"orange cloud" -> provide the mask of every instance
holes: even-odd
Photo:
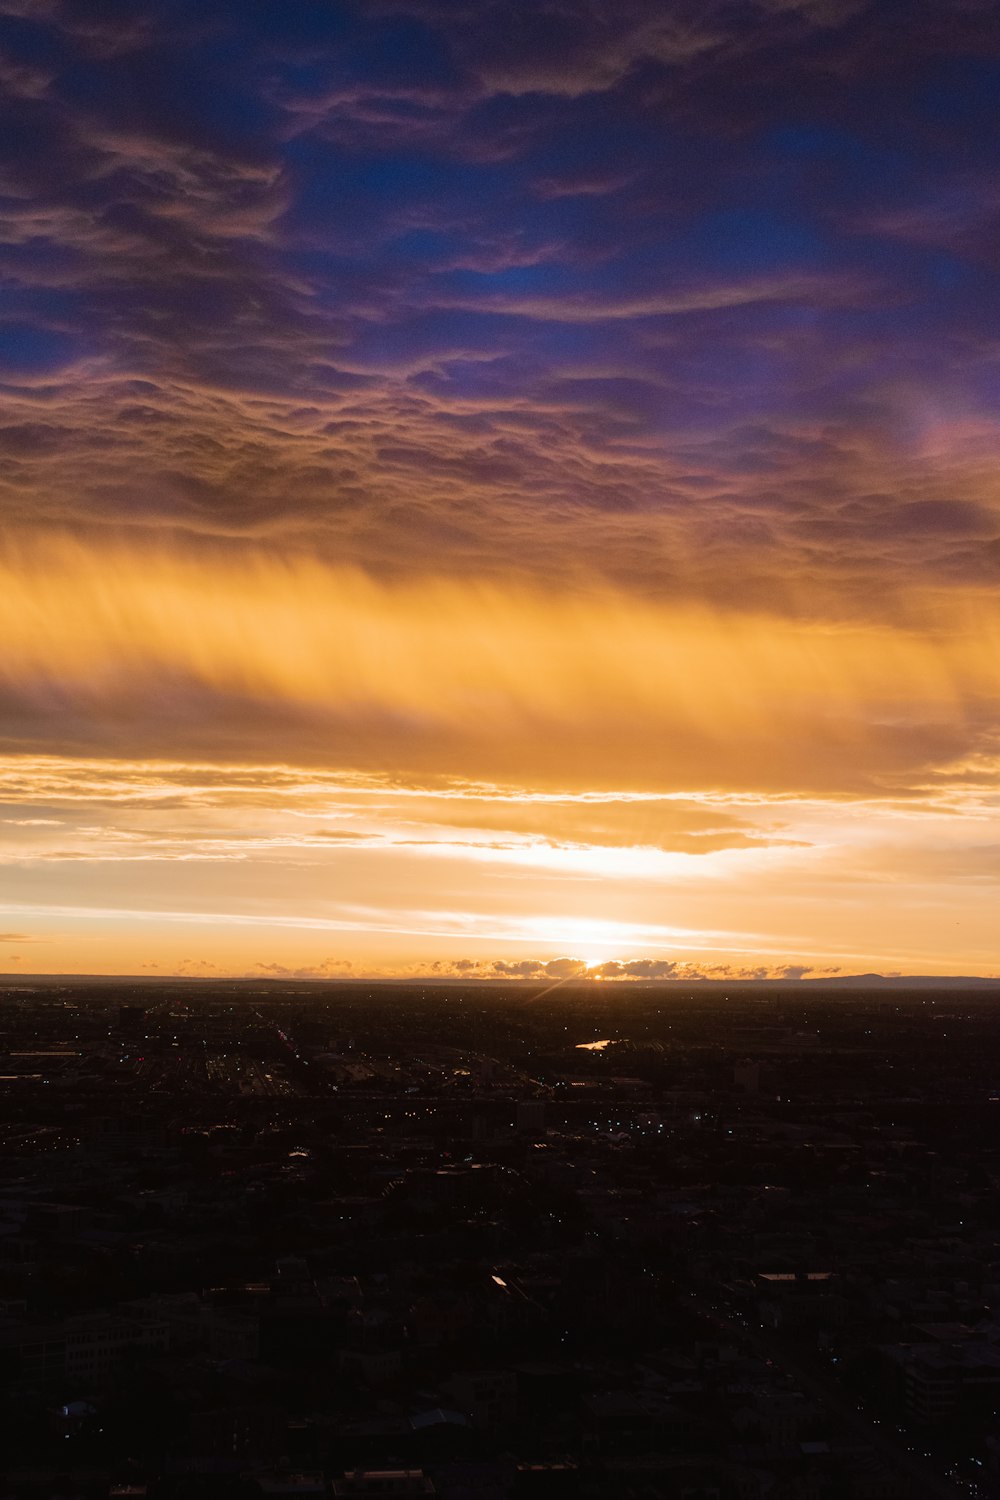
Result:
[[[851,789],[889,777],[913,776],[995,744],[1000,683],[1000,608],[985,594],[946,609],[914,598],[911,613],[925,617],[922,628],[737,614],[651,601],[578,581],[573,590],[415,578],[392,584],[307,559],[254,556],[236,560],[114,545],[99,550],[65,541],[45,547],[9,548],[0,559],[0,681],[13,711],[43,739],[47,714],[60,741],[75,724],[82,740],[113,737],[118,744],[154,731],[158,744],[231,756],[235,741],[247,757],[271,744],[294,745],[300,758],[416,771],[426,764],[450,774],[522,775],[539,786],[557,774],[564,785],[625,784]]]

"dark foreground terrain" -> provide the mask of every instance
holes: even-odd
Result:
[[[1000,1023],[997,990],[868,988],[565,986],[538,998],[538,989],[64,982],[0,991],[0,1125],[5,1173],[0,1196],[0,1358],[5,1378],[0,1493],[16,1497],[426,1495],[475,1500],[573,1495],[676,1500],[906,1500],[906,1496],[1000,1495]]]

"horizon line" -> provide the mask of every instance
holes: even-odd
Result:
[[[510,987],[522,989],[547,985],[548,979],[510,976],[404,976],[236,975],[146,974],[79,972],[30,974],[12,972],[0,974],[0,986],[77,982],[96,983],[123,983],[160,985],[170,983],[237,986],[325,985],[330,986],[359,985],[445,987],[460,985],[485,988]],[[564,979],[559,987],[628,989],[691,986],[733,988],[839,988],[850,985],[923,986],[1000,986],[1000,975],[883,974],[873,971],[834,976],[754,978],[746,977],[669,976],[658,978],[597,979],[584,973]]]

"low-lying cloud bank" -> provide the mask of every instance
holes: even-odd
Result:
[[[790,981],[839,975],[839,967],[793,964],[740,966],[729,964],[704,965],[678,960],[642,958],[591,963],[573,956],[550,959],[493,960],[481,959],[436,960],[392,974],[374,974],[339,958],[317,965],[296,968],[274,963],[259,962],[248,977],[300,979],[383,979],[443,981],[549,982],[554,986],[573,981],[726,981]]]

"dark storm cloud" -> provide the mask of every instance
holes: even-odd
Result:
[[[8,298],[0,329],[0,499],[9,526],[168,528],[183,538],[263,540],[380,570],[603,572],[631,588],[670,589],[761,606],[891,610],[897,585],[990,582],[998,566],[995,472],[996,126],[1000,49],[991,5],[962,0],[930,9],[860,0],[757,0],[756,4],[384,1],[357,6],[92,3],[0,4],[2,268]]]

